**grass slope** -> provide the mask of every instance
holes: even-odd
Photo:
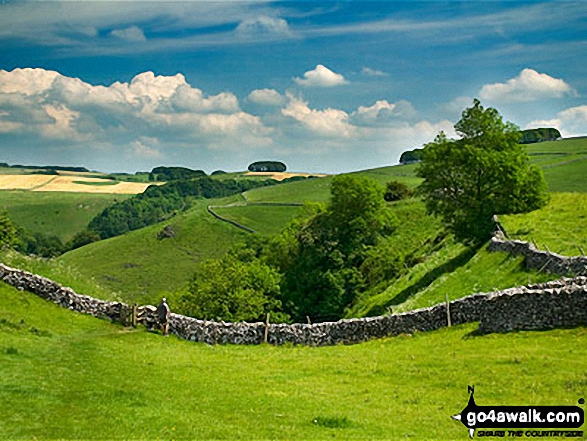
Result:
[[[62,255],[57,261],[73,268],[81,274],[95,279],[98,284],[116,293],[126,300],[144,303],[159,301],[161,293],[177,289],[190,279],[199,263],[206,258],[220,257],[235,243],[248,234],[226,223],[213,218],[206,210],[207,205],[211,202],[220,204],[234,202],[238,196],[214,200],[203,200],[191,210],[163,223],[157,224],[113,238],[97,242]],[[159,239],[158,235],[166,225],[170,225],[175,232],[175,237]]]
[[[68,311],[0,283],[0,298],[4,306],[0,311],[0,399],[3,404],[0,432],[4,438],[67,439],[393,439],[466,439],[465,427],[449,417],[466,407],[468,385],[474,383],[478,405],[573,405],[587,393],[587,360],[580,351],[587,345],[587,328],[470,337],[475,325],[461,326],[430,333],[374,341],[360,345],[327,347],[207,346],[139,331],[129,331],[117,325]]]
[[[553,193],[547,206],[539,210],[524,214],[501,216],[500,220],[505,229],[512,238],[528,241],[534,240],[542,250],[548,247],[551,251],[570,256],[580,255],[580,246],[587,254],[587,194],[581,193]]]
[[[539,283],[557,279],[562,276],[526,269],[523,256],[511,256],[507,253],[495,252],[488,252],[484,246],[480,251],[464,250],[452,259],[458,259],[459,264],[454,267],[448,267],[446,271],[440,272],[433,282],[419,290],[393,310],[399,312],[431,306],[444,302],[447,294],[450,301],[478,292],[489,292],[532,283]],[[393,285],[388,289],[387,296],[392,297],[398,291],[399,285]]]
[[[247,206],[217,207],[213,210],[222,217],[235,221],[252,229],[257,233],[264,235],[271,235],[279,233],[290,221],[303,212],[304,208],[297,206],[269,206],[249,205]]]
[[[5,191],[0,191],[0,210],[7,212],[13,221],[31,231],[57,236],[63,241],[69,240],[78,232],[85,228],[92,218],[115,201],[126,199],[128,195],[99,194],[52,192]]]
[[[549,186],[550,190],[554,192],[587,192],[587,137],[581,137],[531,144],[527,146],[531,162],[543,168],[544,174]]]

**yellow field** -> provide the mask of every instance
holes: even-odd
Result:
[[[0,190],[16,189],[38,191],[67,192],[99,193],[122,194],[135,194],[142,193],[151,184],[147,183],[123,182],[119,182],[113,185],[102,185],[80,184],[74,182],[104,183],[109,181],[103,179],[80,176],[28,175],[0,175]]]
[[[29,190],[46,184],[57,176],[50,175],[15,175],[10,174],[6,175],[0,175],[0,190],[13,190],[18,189]]]
[[[312,176],[323,177],[327,175],[323,174],[299,173],[281,172],[247,172],[246,175],[253,176],[267,176],[278,181],[281,181],[288,178],[296,176],[302,176],[306,177],[312,175]]]

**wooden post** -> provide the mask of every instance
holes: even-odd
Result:
[[[450,304],[447,293],[445,293],[446,304],[447,320],[448,327],[452,327],[451,323],[450,308],[449,304]]]
[[[268,343],[269,322],[270,318],[270,314],[268,313],[267,313],[266,322],[266,324],[264,336],[264,343]]]
[[[134,303],[132,307],[132,317],[131,322],[132,326],[136,328],[137,324],[137,319],[138,307],[137,303]]]
[[[311,324],[311,320],[309,316],[305,317],[307,318],[307,324]]]

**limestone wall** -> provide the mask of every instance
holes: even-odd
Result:
[[[449,308],[452,325],[480,321],[480,332],[506,332],[518,329],[549,329],[555,327],[587,324],[587,277],[576,277],[484,294],[476,294],[450,302]],[[447,326],[448,322],[446,303],[435,306],[395,315],[353,319],[313,324],[270,324],[267,330],[267,342],[278,346],[287,343],[321,346],[343,343],[357,343],[372,339],[422,331],[431,331]],[[119,320],[123,311],[129,306],[120,302],[108,302],[79,294],[46,278],[0,264],[0,279],[11,286],[29,291],[66,308],[98,317]],[[227,323],[200,320],[172,313],[170,321],[170,332],[188,340],[213,344],[261,344],[264,340],[266,328],[265,323]],[[139,307],[140,322],[150,328],[157,327],[156,308],[150,305]]]
[[[497,234],[492,238],[488,247],[489,251],[500,251],[525,256],[527,267],[556,274],[565,275],[587,275],[587,256],[582,256],[569,257],[546,251],[542,251],[535,248],[534,245],[524,241],[514,240],[506,240],[501,234]]]

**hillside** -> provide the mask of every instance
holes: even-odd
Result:
[[[325,347],[210,346],[167,338],[140,329],[134,330],[60,308],[26,292],[17,291],[0,282],[0,294],[4,305],[0,313],[0,398],[4,404],[0,432],[5,438],[66,439],[188,438],[323,439],[341,438],[374,439],[466,439],[466,428],[449,417],[466,407],[468,384],[474,384],[479,405],[529,403],[537,405],[572,404],[585,394],[587,358],[578,356],[578,349],[587,345],[587,329],[581,328],[540,332],[521,332],[503,335],[472,336],[475,325],[461,326],[434,332],[374,341],[358,345]]]
[[[114,296],[141,303],[154,300],[165,292],[177,289],[189,280],[199,263],[209,257],[218,257],[248,234],[214,218],[206,210],[207,205],[216,205],[215,211],[225,217],[245,225],[263,235],[276,234],[294,217],[304,212],[300,206],[274,206],[270,204],[302,204],[306,202],[324,202],[328,200],[332,175],[251,190],[243,194],[244,200],[250,204],[242,207],[243,198],[238,196],[221,200],[202,201],[193,209],[166,222],[81,248],[65,254],[55,262],[60,265],[68,266],[85,277],[92,278]],[[479,250],[468,250],[444,235],[439,220],[426,215],[422,203],[414,199],[404,202],[387,204],[400,220],[398,228],[381,246],[389,251],[376,258],[389,259],[391,269],[400,260],[404,267],[367,292],[348,310],[347,317],[387,313],[389,305],[396,310],[424,306],[443,300],[446,290],[454,298],[481,291],[548,279],[546,275],[526,271],[520,259],[508,259]],[[528,240],[532,239],[554,251],[573,255],[587,249],[587,233],[579,220],[587,215],[583,195],[579,193],[565,195],[554,193],[550,205],[542,210],[522,216],[503,217],[504,226],[513,236]],[[532,161],[540,164],[544,168],[551,190],[571,185],[576,191],[586,192],[587,184],[581,180],[587,173],[587,169],[577,180],[561,178],[577,168],[581,171],[587,164],[582,158],[587,155],[587,138],[533,144],[528,146]],[[396,178],[413,187],[420,181],[415,175],[416,165],[383,167],[355,173],[375,179],[382,184]],[[80,205],[75,197],[64,193],[54,196],[38,192],[46,199],[38,213],[47,213],[46,224],[68,228],[58,234],[70,234],[82,225],[81,217],[77,224],[58,221],[51,213],[51,206],[61,198],[67,199],[70,212]],[[22,200],[23,219],[35,219],[25,213],[35,197],[29,192]],[[171,225],[175,232],[175,237],[163,239],[156,238],[166,225]],[[12,198],[13,210],[17,213],[17,193],[0,192],[0,197]],[[216,175],[214,179],[243,178],[242,173]]]
[[[161,293],[178,289],[191,278],[197,265],[206,258],[220,257],[236,242],[242,240],[246,233],[214,218],[207,212],[206,207],[212,201],[220,204],[234,202],[239,196],[215,200],[200,200],[194,208],[167,221],[109,239],[97,242],[69,252],[59,257],[57,262],[70,266],[85,276],[93,278],[101,285],[127,300],[142,303],[155,302]],[[173,237],[162,237],[160,234],[167,225],[172,230]]]
[[[0,191],[0,211],[6,211],[13,222],[32,232],[37,232],[50,235],[55,235],[65,242],[72,238],[76,233],[84,229],[92,218],[113,202],[125,199],[130,195],[96,194],[61,192]]]

